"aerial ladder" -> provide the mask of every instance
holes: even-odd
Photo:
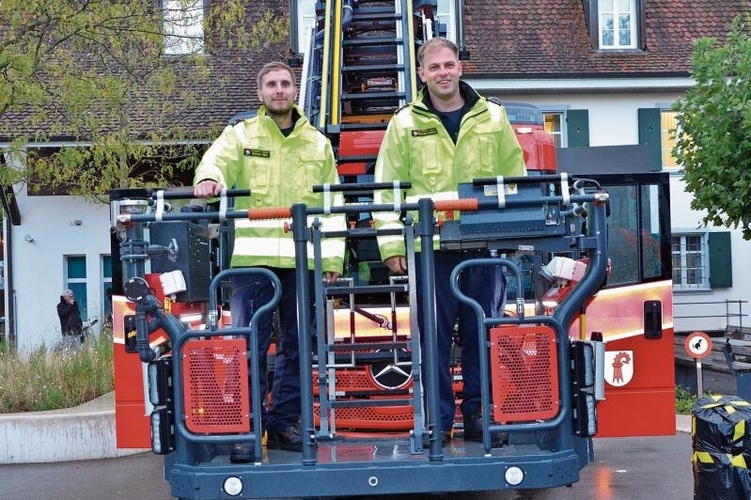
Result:
[[[341,179],[345,182],[359,182],[363,188],[344,192],[347,201],[369,201],[373,191],[363,182],[371,179],[372,171],[385,130],[394,113],[413,99],[417,91],[416,50],[423,41],[433,36],[436,0],[336,0],[316,3],[317,22],[308,35],[311,42],[304,59],[301,98],[307,117],[332,140]],[[354,261],[342,288],[327,295],[326,306],[331,335],[319,341],[318,405],[317,410],[322,435],[335,433],[338,420],[342,429],[393,431],[413,430],[413,435],[420,436],[423,418],[420,385],[412,385],[418,365],[412,363],[412,353],[419,353],[418,338],[410,334],[416,329],[408,313],[408,302],[415,303],[414,286],[407,278],[388,277],[377,287],[370,286],[373,280],[357,278],[360,271],[385,274],[375,244],[375,233],[368,223],[370,214],[353,214],[348,239]],[[374,294],[380,295],[381,304],[365,304]]]
[[[337,155],[339,170],[345,181],[353,181],[355,176],[371,173],[384,132],[393,113],[413,99],[417,91],[416,50],[423,41],[433,36],[436,0],[336,0],[316,3],[318,23],[309,35],[312,40],[304,61],[301,101],[310,120],[331,139]]]

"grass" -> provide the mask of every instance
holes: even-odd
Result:
[[[89,335],[85,344],[75,349],[63,351],[41,347],[32,352],[21,355],[13,352],[4,344],[0,343],[0,413],[8,413],[42,411],[73,407],[110,392],[114,389],[113,349],[111,330],[105,328],[99,336]]]

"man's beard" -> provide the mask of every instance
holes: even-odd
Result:
[[[285,116],[290,114],[292,109],[294,105],[295,104],[291,103],[286,108],[282,109],[276,109],[271,107],[267,105],[266,110],[267,114],[277,116]]]

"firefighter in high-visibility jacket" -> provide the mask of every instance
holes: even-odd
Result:
[[[256,116],[228,126],[206,152],[195,172],[194,195],[200,198],[215,197],[224,188],[250,189],[250,196],[236,199],[235,210],[265,207],[290,207],[298,202],[311,206],[324,206],[323,194],[312,192],[312,185],[339,183],[332,147],[328,138],[311,125],[295,101],[297,95],[294,74],[287,64],[274,62],[263,67],[257,76],[258,97],[262,104]],[[298,332],[296,294],[294,241],[291,232],[284,232],[284,220],[253,220],[236,219],[230,267],[265,267],[274,272],[281,282],[280,321],[270,408],[262,418],[267,435],[267,447],[292,451],[302,451],[302,440],[299,419],[301,411]],[[274,293],[269,278],[243,274],[232,276],[232,294],[230,306],[233,327],[248,327],[253,311],[268,302]],[[321,251],[325,279],[333,282],[342,272],[344,253],[343,239],[324,238]],[[258,320],[261,398],[266,401],[266,358],[271,336],[271,314]],[[235,445],[230,457],[235,462],[254,461],[253,448],[249,443]],[[319,216],[325,231],[345,230],[344,215]],[[313,251],[309,246],[308,272],[313,270]],[[343,205],[341,194],[333,196],[333,205]]]
[[[412,184],[406,195],[406,202],[413,203],[424,196],[435,200],[457,199],[458,184],[480,178],[503,176],[520,176],[526,174],[523,152],[503,107],[481,96],[465,82],[460,81],[462,66],[456,45],[444,38],[436,37],[421,46],[417,55],[419,63],[418,73],[425,86],[418,94],[415,100],[397,112],[390,120],[375,167],[375,182],[407,181]],[[465,305],[459,303],[450,290],[450,275],[456,265],[467,259],[488,256],[487,250],[465,251],[440,251],[436,245],[435,264],[435,282],[440,404],[440,422],[443,442],[452,439],[456,408],[450,365],[454,325],[458,323],[458,335],[460,340],[463,384],[461,410],[463,415],[464,439],[482,441],[481,385],[479,369],[479,347],[476,315]],[[490,308],[497,306],[504,282],[501,271],[485,267],[468,267],[460,275],[460,286],[463,293],[475,299],[483,306],[486,315],[498,313]],[[392,273],[402,274],[407,270],[404,239],[400,236],[387,235],[378,237],[381,258]],[[374,216],[378,229],[401,227],[400,214],[395,212],[378,212]],[[394,190],[381,190],[375,194],[375,203],[394,203]],[[424,331],[421,302],[418,306],[418,320],[422,336],[430,334]],[[417,287],[421,289],[420,259],[416,259]],[[493,434],[492,444],[499,447],[505,437]]]

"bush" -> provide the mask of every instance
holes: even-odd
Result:
[[[691,414],[693,406],[697,400],[697,396],[692,392],[680,386],[676,386],[676,412],[679,414]]]
[[[4,344],[0,344],[0,413],[11,413],[53,410],[77,406],[112,391],[114,386],[113,347],[111,329],[105,327],[99,336],[90,335],[82,346],[67,350],[51,350],[43,346],[30,353],[19,355],[13,352]]]

